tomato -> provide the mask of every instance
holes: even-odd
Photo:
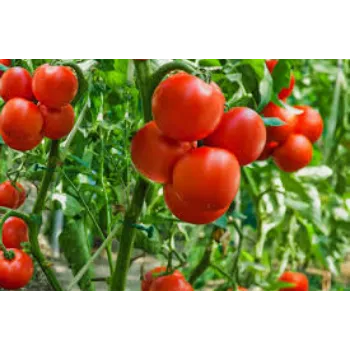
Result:
[[[158,278],[151,284],[150,291],[194,291],[193,287],[182,277],[175,275],[168,275],[166,276],[160,277]]]
[[[185,73],[179,73],[170,77],[164,81],[157,87],[152,100],[152,108],[155,121],[157,125],[164,135],[170,138],[182,141],[195,141],[203,139],[213,132],[219,124],[224,111],[225,98],[220,89],[215,83],[208,84],[200,79]]]
[[[289,111],[270,102],[263,111],[263,115],[267,118],[276,118],[281,120],[285,125],[279,126],[267,127],[267,140],[270,142],[274,141],[277,142],[283,142],[291,135],[294,130],[297,121],[296,116]]]
[[[43,130],[44,136],[53,140],[61,139],[65,137],[70,133],[73,128],[74,124],[75,114],[73,107],[69,104],[58,109],[49,108],[44,105],[40,104],[39,109],[43,117],[44,121],[44,126]]]
[[[14,248],[21,249],[21,243],[29,241],[28,232],[28,227],[25,221],[19,218],[15,217],[11,217],[4,222],[2,233],[2,239],[3,243],[7,249]]]
[[[25,202],[26,198],[26,192],[24,188],[20,183],[16,183],[16,186],[19,193],[19,200],[17,206],[17,208],[21,207]]]
[[[0,185],[0,207],[4,207],[12,209],[14,209],[18,208],[18,204],[20,203],[20,192],[12,185],[10,181],[6,181],[1,184]]]
[[[33,78],[33,93],[38,101],[48,107],[55,108],[60,108],[68,104],[70,104],[75,97],[78,91],[78,80],[71,68],[62,66],[51,66],[46,64],[39,67],[35,72]]]
[[[198,208],[190,203],[183,200],[180,197],[174,190],[172,185],[169,184],[164,187],[164,198],[168,208],[179,220],[192,224],[201,225],[212,223],[224,215],[228,210],[229,206],[223,209],[217,210],[205,210],[202,208]]]
[[[0,126],[3,133],[10,138],[34,138],[41,134],[43,127],[43,118],[38,107],[33,103],[24,99],[20,98],[15,98],[7,102],[4,107],[2,111],[0,122]]]
[[[307,166],[311,162],[313,155],[313,148],[311,143],[305,136],[297,134],[292,134],[287,140],[287,141],[276,149],[273,154],[273,158],[277,166],[282,170],[286,172],[294,172],[303,168]]]
[[[235,155],[241,166],[247,165],[255,161],[262,152],[266,143],[266,129],[262,118],[254,111],[245,107],[237,107],[224,114],[221,122],[216,130],[204,140],[206,145],[226,149]]]
[[[141,287],[142,291],[149,291],[154,280],[161,274],[165,273],[167,270],[167,268],[163,266],[159,267],[157,267],[150,271],[146,273],[143,280],[142,281]],[[173,274],[179,278],[183,278],[184,280],[184,277],[181,272],[180,272],[176,270]]]
[[[9,290],[16,290],[25,287],[29,283],[32,278],[34,272],[34,268],[32,260],[29,255],[20,250],[16,249],[11,249],[15,256],[13,260],[7,260],[4,256],[3,251],[0,251],[0,287]]]
[[[37,135],[32,138],[26,138],[10,137],[5,134],[0,128],[1,135],[5,143],[6,144],[11,148],[18,151],[27,151],[31,150],[35,148],[41,143],[43,139],[43,135],[41,134]]]
[[[238,162],[234,155],[227,151],[219,148],[202,147],[197,149],[192,150],[182,157],[175,166],[173,176],[173,187],[182,200],[189,202],[197,208],[201,208],[205,210],[217,210],[224,209],[232,203],[237,194],[240,184],[240,167]]]
[[[172,171],[177,161],[194,146],[189,142],[184,142],[178,141],[165,137],[158,128],[155,122],[151,122],[146,125],[137,133],[133,139],[131,147],[131,154],[133,162],[137,170],[145,177],[155,182],[164,184],[172,181]]]
[[[321,116],[317,111],[312,108],[308,106],[296,106],[296,108],[303,111],[303,114],[298,115],[295,131],[296,133],[301,134],[305,136],[313,143],[318,141],[322,135],[323,131],[323,120]]]
[[[270,158],[272,155],[274,151],[278,146],[278,143],[276,142],[268,142],[265,146],[264,150],[263,151],[258,159],[260,161],[264,161]]]
[[[17,97],[22,98],[29,100],[33,100],[32,85],[32,78],[30,74],[26,69],[19,67],[11,68],[4,73],[0,82],[0,95],[4,101],[9,101],[9,100]]]
[[[11,59],[0,59],[0,64],[4,65],[5,66],[10,67],[11,65]],[[0,77],[2,76],[4,72],[2,71],[0,71]]]
[[[304,274],[295,272],[286,272],[280,277],[279,281],[282,282],[289,283],[294,285],[294,287],[281,289],[281,291],[308,291],[309,289],[309,283],[307,278]]]
[[[292,93],[295,85],[295,78],[294,74],[291,74],[291,76],[290,83],[288,87],[282,89],[279,94],[279,98],[282,100],[286,100]],[[266,64],[271,74],[272,74],[279,60],[276,59],[266,60]]]

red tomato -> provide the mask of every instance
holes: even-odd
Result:
[[[39,108],[44,120],[44,126],[43,130],[44,136],[53,140],[57,140],[66,137],[70,133],[73,128],[74,124],[75,114],[73,107],[69,104],[65,106],[58,109],[49,108],[44,105],[39,104]]]
[[[279,94],[279,98],[282,100],[286,100],[292,93],[295,85],[295,78],[294,74],[291,74],[291,77],[289,86],[285,88],[283,88]],[[279,60],[276,59],[266,60],[266,64],[271,74],[272,74]]]
[[[16,249],[10,249],[15,255],[14,259],[8,261],[4,256],[3,251],[0,251],[0,287],[4,289],[11,290],[16,290],[25,287],[29,283],[32,278],[34,272],[34,268],[32,260],[27,254],[20,250]]]
[[[282,170],[286,172],[294,172],[303,168],[307,166],[311,162],[313,155],[313,148],[311,143],[305,136],[297,134],[292,134],[287,140],[287,141],[276,149],[273,154],[273,158],[277,166]]]
[[[304,274],[295,272],[286,272],[280,277],[279,281],[287,283],[294,284],[294,287],[289,288],[281,289],[281,291],[308,291],[309,289],[309,283],[307,278]]]
[[[278,143],[276,142],[268,142],[265,146],[264,150],[263,151],[258,159],[260,161],[264,161],[270,158],[272,155],[274,151],[278,146]]]
[[[18,190],[19,194],[19,200],[17,206],[17,208],[21,207],[25,202],[26,198],[26,192],[24,188],[20,183],[16,183],[16,186]]]
[[[0,95],[4,101],[9,101],[9,100],[17,97],[22,98],[29,100],[33,100],[32,85],[32,78],[30,74],[26,69],[19,67],[11,68],[4,73],[2,78],[0,81]]]
[[[29,151],[35,148],[42,142],[43,138],[42,134],[37,135],[32,138],[24,138],[12,137],[14,138],[7,136],[0,128],[1,135],[5,143],[11,148],[18,151]]]
[[[3,133],[10,138],[17,138],[21,139],[34,138],[41,134],[43,127],[43,118],[38,107],[33,103],[21,98],[15,98],[7,102],[4,107],[2,111],[0,122],[0,126]]]
[[[224,209],[232,203],[237,194],[240,184],[240,167],[238,162],[234,155],[227,151],[219,148],[202,147],[190,151],[179,160],[174,169],[173,180],[173,187],[182,200],[189,202],[197,208],[201,208],[205,210],[217,210]]]
[[[155,121],[158,127],[167,137],[182,141],[195,141],[203,139],[213,132],[219,124],[224,111],[225,98],[218,86],[214,83],[208,84],[198,78],[185,73],[179,73],[170,77],[161,83],[157,88],[154,94],[152,102],[152,108]]]
[[[3,243],[7,249],[14,248],[21,249],[21,243],[29,241],[28,232],[28,227],[25,221],[19,218],[15,217],[11,217],[4,222],[2,233],[2,239]]]
[[[190,203],[183,201],[180,197],[174,190],[172,185],[169,184],[164,187],[164,198],[168,208],[179,220],[192,224],[201,225],[212,223],[224,215],[228,210],[229,206],[223,209],[217,210],[205,210],[202,208],[198,208]]]
[[[157,267],[150,271],[146,273],[143,280],[141,285],[142,291],[150,291],[151,286],[155,279],[161,274],[166,272],[167,270],[167,268],[163,266],[159,267]],[[184,277],[181,272],[180,272],[176,270],[173,274],[179,278],[183,278],[184,280]]]
[[[62,66],[51,66],[46,64],[39,67],[35,72],[33,78],[33,91],[36,98],[39,102],[48,107],[55,108],[60,108],[68,104],[70,104],[75,97],[78,91],[78,80],[71,68]]]
[[[18,208],[18,204],[20,203],[20,192],[12,185],[10,181],[6,181],[1,184],[0,185],[0,207],[4,207],[12,209],[14,209]]]
[[[0,64],[4,65],[5,66],[10,67],[11,65],[11,59],[0,59]],[[4,72],[2,71],[0,71],[0,77],[2,76]]]
[[[172,181],[172,175],[173,169],[177,161],[193,147],[193,143],[177,141],[166,137],[162,134],[154,122],[151,122],[146,125],[137,133],[133,139],[131,147],[131,154],[133,162],[137,170],[145,177],[155,182],[164,184]]]
[[[241,166],[247,165],[255,161],[262,152],[266,143],[266,129],[262,118],[254,111],[245,107],[237,107],[224,114],[221,122],[216,130],[205,140],[205,144],[214,147],[223,148],[234,154]]]
[[[181,277],[174,275],[169,275],[161,277],[158,278],[151,284],[150,291],[194,291],[193,287],[182,277]]]
[[[277,142],[284,142],[293,132],[295,128],[296,122],[296,116],[289,111],[270,102],[263,111],[263,115],[267,118],[277,118],[284,122],[285,124],[281,126],[267,127],[267,140],[270,142],[274,141]]]
[[[302,110],[304,114],[298,115],[297,120],[295,131],[296,133],[301,134],[305,136],[313,143],[319,140],[322,135],[323,131],[323,122],[322,118],[319,113],[315,110],[308,106],[296,106],[295,108]]]

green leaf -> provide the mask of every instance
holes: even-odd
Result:
[[[260,96],[260,102],[258,108],[258,112],[261,112],[270,101],[272,97],[273,91],[273,81],[271,76],[265,64],[265,73],[263,78],[260,82],[259,88]]]
[[[214,222],[214,225],[220,228],[225,229],[227,228],[228,220],[227,221],[227,216],[226,214],[224,215],[220,218]]]
[[[83,211],[83,208],[77,200],[73,197],[67,194],[65,194],[55,193],[52,198],[55,201],[59,202],[65,215],[69,217],[73,217],[79,214]]]
[[[268,118],[262,117],[262,118],[264,122],[265,126],[269,126],[276,127],[281,126],[285,124],[281,119],[277,118]]]

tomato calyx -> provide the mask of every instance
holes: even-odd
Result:
[[[0,246],[0,250],[4,251],[3,252],[3,255],[6,260],[11,261],[15,259],[15,255],[14,251],[10,249],[11,250],[7,250],[3,244],[1,242]]]

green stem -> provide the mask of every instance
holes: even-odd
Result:
[[[243,245],[244,236],[243,232],[239,226],[236,222],[233,222],[233,224],[239,236],[239,242],[236,253],[235,259],[233,265],[232,271],[232,275],[234,276],[236,282],[239,283],[239,271],[238,267],[239,261],[240,258]]]
[[[63,175],[63,176],[73,189],[79,198],[85,209],[86,210],[100,237],[100,238],[104,239],[106,238],[104,233],[90,209],[85,200],[78,189],[71,180],[62,169],[61,171]],[[107,246],[106,250],[107,252],[107,256],[109,264],[111,275],[113,271],[113,261],[111,247]]]
[[[102,244],[96,251],[85,265],[78,273],[68,287],[68,291],[71,291],[74,287],[83,277],[90,267],[106,248],[108,247],[115,237],[119,226],[119,224],[118,223],[109,235]]]

